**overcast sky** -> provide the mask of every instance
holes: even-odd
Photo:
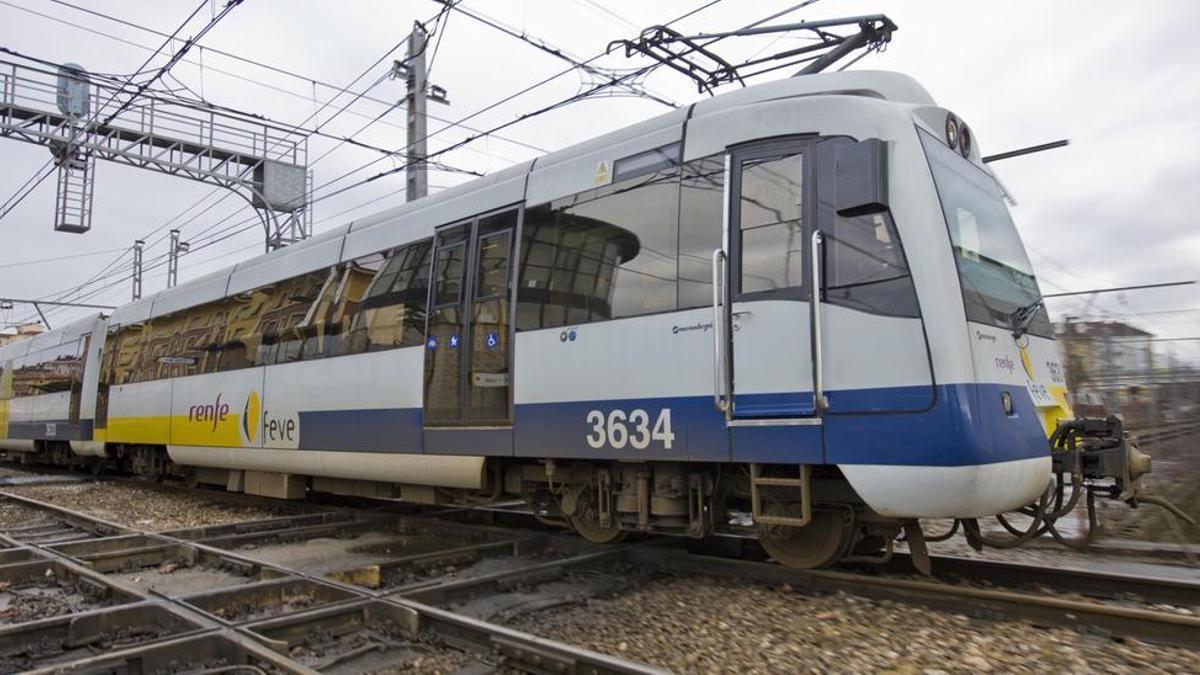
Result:
[[[1012,209],[1045,292],[1194,279],[1200,266],[1200,234],[1195,213],[1200,190],[1200,43],[1193,34],[1200,3],[1185,0],[1150,2],[1002,2],[822,0],[785,18],[790,21],[885,12],[901,27],[886,52],[867,56],[853,68],[895,70],[911,75],[971,126],[985,154],[1068,137],[1071,147],[993,164],[1019,203]],[[260,253],[263,236],[242,200],[212,186],[104,162],[97,168],[93,230],[84,236],[53,232],[54,179],[48,180],[0,223],[0,296],[42,297],[75,287],[118,260],[87,297],[94,302],[117,304],[129,298],[128,255],[118,259],[133,240],[150,233],[145,292],[165,286],[166,230],[181,225],[184,239],[208,246],[182,259],[182,280]],[[223,50],[331,84],[346,86],[408,34],[413,21],[433,19],[441,6],[430,0],[245,0],[204,38],[201,46]],[[330,121],[349,95],[318,112],[336,91],[197,48],[163,84],[236,108],[341,136],[352,134],[389,106],[363,99]],[[447,120],[461,119],[564,68],[565,63],[454,12],[443,24],[430,79],[449,90],[450,105],[431,104],[431,113]],[[80,63],[92,72],[128,75],[163,41],[159,36],[46,0],[0,0],[0,46],[52,61]],[[703,5],[702,0],[648,2],[625,0],[466,0],[465,5],[584,58],[601,53],[608,42]],[[622,97],[582,101],[522,123],[441,157],[455,167],[486,173],[663,112],[667,107],[645,99]],[[1053,301],[1053,315],[1120,316],[1168,337],[1200,335],[1200,288],[1185,288]],[[403,175],[395,175],[321,202],[315,212],[316,232],[403,201]],[[169,33],[197,6],[195,0],[70,0],[147,28]],[[797,3],[725,0],[675,25],[686,32],[712,32],[736,28]],[[484,130],[576,93],[588,81],[573,73],[472,119],[467,124]],[[0,202],[7,198],[50,158],[46,148],[3,138],[0,142]],[[318,186],[379,157],[370,150],[341,146],[312,166]],[[644,82],[652,92],[686,105],[700,97],[690,81],[664,67]],[[356,136],[367,143],[392,149],[405,145],[402,107]],[[390,57],[351,88],[390,103],[403,95],[403,81],[386,79]],[[797,38],[762,37],[727,45],[733,57],[800,44]],[[433,151],[463,139],[469,132],[454,128],[432,137]],[[461,173],[433,172],[433,189],[470,179]],[[386,159],[328,188],[340,187],[395,164]],[[310,162],[328,151],[336,141],[316,137],[309,145]],[[646,65],[615,54],[596,63],[617,68]],[[1173,343],[1178,355],[1196,358],[1198,343]],[[207,6],[184,34],[193,35],[213,14]],[[0,313],[0,324],[25,317],[28,307]],[[58,256],[80,257],[31,265],[20,263]],[[50,315],[64,321],[77,309]],[[431,119],[430,132],[446,126]]]

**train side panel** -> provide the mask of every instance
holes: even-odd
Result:
[[[730,457],[724,418],[713,406],[713,337],[711,308],[684,311],[517,333],[515,357],[515,425],[518,457],[567,457],[583,459],[649,459],[707,461],[728,461]],[[633,432],[631,439],[608,433],[608,419],[621,419]]]
[[[423,351],[421,347],[410,347],[266,367],[262,429],[264,447],[366,453],[423,453],[421,416]]]
[[[165,445],[170,442],[172,391],[172,384],[169,379],[145,382],[112,385],[109,392],[108,416],[104,436],[105,442],[117,444],[138,444]]]

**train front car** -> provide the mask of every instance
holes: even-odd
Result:
[[[637,318],[571,325],[572,306],[555,331],[522,330],[521,303],[545,282],[523,272],[518,289],[516,454],[548,458],[540,503],[558,507],[568,522],[591,540],[610,540],[629,530],[701,535],[720,530],[755,534],[774,558],[793,567],[819,567],[847,557],[882,560],[902,528],[915,542],[921,518],[972,519],[1020,508],[1038,500],[1053,477],[1050,434],[1059,418],[1069,417],[1055,347],[1034,278],[996,181],[981,162],[970,131],[909,77],[893,73],[847,72],[799,77],[759,85],[697,103],[682,126],[682,149],[673,144],[622,158],[632,138],[645,147],[647,132],[576,150],[569,163],[552,156],[535,164],[527,191],[558,190],[573,170],[631,166],[631,176],[610,188],[620,208],[591,199],[563,204],[553,228],[589,231],[605,223],[621,223],[633,235],[611,246],[617,290],[604,308],[640,301]],[[649,222],[673,222],[672,175],[678,175],[678,301],[650,309],[675,271],[653,264],[675,245],[674,235],[651,238]],[[541,217],[532,206],[523,221],[529,261],[542,256]],[[672,207],[654,209],[653,189]]]
[[[1037,306],[1019,341],[1012,336],[1011,316],[1041,297],[997,183],[981,162],[970,131],[913,80],[899,74],[860,72],[794,78],[698,104],[687,127],[685,159],[725,151],[725,238],[713,261],[716,400],[730,438],[730,458],[745,470],[718,487],[718,512],[742,512],[771,556],[788,565],[814,568],[849,556],[880,559],[903,526],[916,538],[919,518],[976,518],[1026,506],[1046,490],[1053,466],[1046,428],[1067,413],[1055,349],[1044,310]]]
[[[1040,532],[1099,479],[1115,479],[1107,495],[1130,501],[1138,473],[1149,465],[1126,446],[1118,420],[1072,421],[1062,365],[1033,271],[1005,202],[1003,188],[983,163],[972,130],[907,77],[886,72],[813,76],[811,95],[759,99],[748,124],[738,125],[733,108],[706,117],[700,105],[688,131],[689,155],[707,132],[727,146],[726,241],[714,257],[715,277],[725,285],[714,299],[718,405],[727,419],[733,460],[750,464],[728,502],[746,510],[765,549],[780,562],[799,567],[821,566],[842,558],[883,559],[901,528],[915,553],[924,551],[919,519],[945,518],[962,521],[971,544],[1018,544]],[[1003,541],[982,535],[976,519],[1018,509],[1037,516],[1023,536]]]

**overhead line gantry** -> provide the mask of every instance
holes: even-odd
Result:
[[[252,204],[264,224],[267,251],[307,238],[310,234],[311,175],[307,168],[307,131],[198,103],[147,92],[121,110],[113,103],[120,94],[131,94],[130,87],[93,77],[80,67],[66,63],[57,70],[0,59],[0,136],[48,147],[54,155],[59,174],[55,230],[82,234],[91,228],[95,159],[101,159],[226,187]],[[105,100],[116,112],[91,110],[92,103]]]

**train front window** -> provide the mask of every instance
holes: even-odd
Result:
[[[1035,302],[1041,297],[1032,268],[996,181],[991,175],[953,151],[924,131],[919,132],[928,159],[950,236],[965,299],[967,319],[1010,328],[1014,310]],[[1052,334],[1046,310],[1042,307],[1027,328],[1030,333],[1047,336]]]

